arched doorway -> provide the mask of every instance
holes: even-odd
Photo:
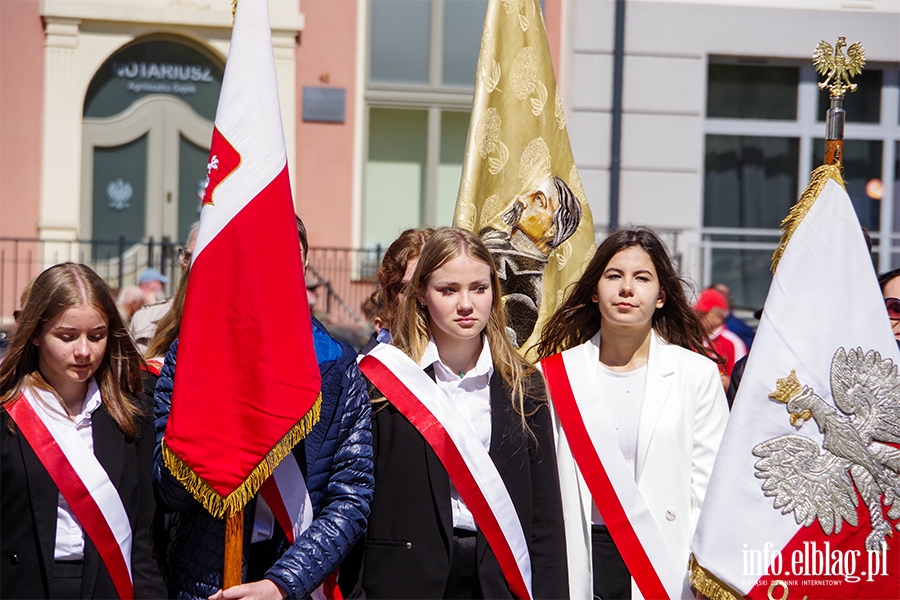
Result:
[[[96,72],[86,94],[83,119],[81,213],[79,235],[80,239],[113,240],[123,237],[132,242],[145,239],[183,241],[191,224],[198,219],[202,184],[206,175],[206,162],[223,70],[222,61],[201,46],[183,38],[168,36],[137,40],[116,52]]]

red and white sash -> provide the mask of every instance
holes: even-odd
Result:
[[[650,512],[635,482],[632,468],[627,465],[606,418],[592,418],[588,423],[582,418],[583,408],[596,401],[596,389],[590,374],[596,370],[596,365],[589,364],[581,348],[577,347],[541,360],[541,364],[550,392],[554,408],[576,463],[612,537],[642,595],[647,598],[680,598],[687,566],[679,567]]]
[[[130,600],[134,597],[131,564],[132,533],[129,519],[118,493],[102,465],[75,429],[50,412],[48,405],[59,404],[51,392],[28,388],[17,400],[7,407],[8,413],[49,474],[86,534],[96,547],[120,598]]]
[[[288,454],[278,465],[260,488],[260,495],[272,512],[279,525],[285,533],[289,543],[293,544],[303,531],[309,527],[313,519],[311,500],[302,472],[292,452]],[[327,599],[342,600],[342,596],[337,584],[337,571],[329,575],[325,582],[311,593],[313,600],[323,600]]]
[[[532,577],[530,555],[519,518],[508,491],[488,452],[483,446],[469,423],[428,375],[401,351],[390,345],[380,344],[360,360],[360,368],[369,379],[421,434],[433,449],[497,558],[512,593],[520,599],[530,599]]]

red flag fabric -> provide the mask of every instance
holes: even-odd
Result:
[[[168,468],[213,515],[241,508],[256,492],[278,463],[318,420],[320,377],[314,350],[301,256],[289,179],[267,5],[266,0],[241,0],[238,4],[211,145],[207,183],[181,327],[172,408],[163,443],[164,458]]]

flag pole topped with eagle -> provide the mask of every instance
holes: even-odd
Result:
[[[497,263],[507,321],[507,332],[514,345],[524,354],[538,341],[542,326],[562,302],[564,288],[578,279],[595,251],[593,220],[572,155],[561,98],[557,86],[539,0],[489,0],[477,66],[473,104],[462,175],[453,224],[478,234],[491,251]]]
[[[857,87],[849,81],[864,65],[864,50],[858,42],[842,53],[844,37],[833,48],[823,40],[813,56],[818,71],[827,78],[819,87],[831,91],[831,107],[827,113],[826,163],[813,172],[811,181],[784,221],[781,244],[773,257],[774,274],[757,333],[714,468],[692,546],[692,582],[707,598],[900,598],[900,396],[900,357],[861,227],[842,180],[843,130],[843,94]]]
[[[242,509],[285,456],[308,433],[319,417],[321,380],[315,354],[279,104],[267,0],[240,0],[236,7],[234,25],[213,131],[206,187],[180,332],[173,401],[163,443],[164,462],[172,473],[213,516],[230,516],[227,527],[240,543]],[[237,580],[229,580],[227,565],[225,587],[240,583],[241,549],[236,549]],[[234,546],[226,545],[226,564],[234,554]]]

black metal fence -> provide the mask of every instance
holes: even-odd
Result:
[[[123,238],[116,240],[43,240],[32,238],[0,238],[0,325],[10,325],[13,321],[13,311],[20,309],[20,295],[30,281],[43,270],[52,265],[69,261],[87,264],[106,280],[114,292],[137,283],[138,274],[145,268],[154,268],[171,279],[166,286],[166,295],[173,294],[181,274],[179,255],[180,246],[167,240],[130,241]],[[362,304],[376,289],[375,273],[381,260],[381,249],[369,250],[338,248],[309,248],[309,277],[319,283],[317,313],[331,323],[356,326],[365,324],[361,309]]]

